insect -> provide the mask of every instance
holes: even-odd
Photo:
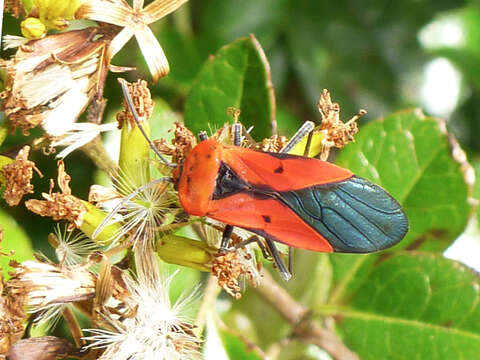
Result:
[[[234,226],[248,230],[265,238],[270,251],[285,278],[289,279],[289,274],[282,263],[272,242],[280,242],[293,247],[322,252],[366,253],[378,251],[393,246],[405,236],[408,230],[408,220],[399,203],[385,190],[365,179],[356,176],[349,170],[321,160],[282,153],[262,152],[236,146],[223,145],[214,139],[208,139],[204,135],[200,143],[187,154],[185,161],[174,169],[173,177],[163,181],[173,181],[178,191],[179,200],[184,210],[190,215],[205,216],[227,224],[223,236],[221,250],[225,247]],[[135,110],[131,104],[125,84],[121,83],[131,111],[135,118]],[[167,165],[175,167],[155,151]],[[157,150],[146,136],[153,150]]]
[[[279,153],[261,152],[236,146],[222,145],[212,138],[201,142],[188,154],[183,164],[174,171],[174,179],[177,183],[179,199],[184,210],[191,215],[204,216],[248,230],[271,240],[283,243],[293,247],[323,252],[369,253],[391,247],[403,238],[408,230],[408,220],[399,203],[382,188],[362,178],[355,176],[351,171],[327,162],[311,158]]]

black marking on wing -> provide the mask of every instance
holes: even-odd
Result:
[[[281,165],[273,171],[275,172],[273,173],[278,173],[280,174],[284,172],[284,169],[282,165]]]
[[[394,245],[404,237],[408,230],[408,220],[400,205],[393,197],[380,187],[364,179],[355,176],[337,183],[320,185],[304,189],[278,193],[278,198],[297,213],[302,219],[325,237],[337,252],[366,253],[380,250]]]

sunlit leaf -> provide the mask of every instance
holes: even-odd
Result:
[[[477,274],[456,262],[442,258],[441,255],[417,254],[396,255],[382,262],[372,269],[363,269],[365,276],[356,289],[346,297],[340,297],[322,310],[324,315],[334,316],[343,335],[346,345],[358,354],[362,360],[371,359],[401,358],[406,359],[418,358],[425,359],[472,359],[477,357],[480,350],[480,324],[479,279]]]
[[[253,37],[239,39],[221,48],[215,56],[208,60],[198,75],[185,104],[185,124],[195,133],[205,130],[215,130],[227,123],[232,123],[234,118],[226,112],[229,107],[234,107],[241,110],[240,120],[247,128],[254,126],[252,134],[257,140],[271,135],[274,105],[272,101],[269,74],[263,53],[259,45]]]
[[[5,278],[8,278],[8,271],[11,270],[8,264],[9,264],[10,260],[15,260],[19,262],[30,259],[33,259],[33,249],[30,240],[24,231],[10,215],[4,211],[0,209],[0,226],[3,230],[3,239],[0,243],[0,250],[5,253],[9,253],[13,251],[13,256],[0,256],[0,266],[2,269],[2,273]]]

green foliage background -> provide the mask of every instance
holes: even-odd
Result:
[[[473,211],[471,184],[464,179],[469,166],[458,153],[456,137],[471,163],[476,164],[480,146],[478,139],[480,106],[480,5],[475,1],[345,1],[328,2],[305,0],[193,0],[166,20],[154,24],[153,29],[164,49],[172,69],[170,75],[151,87],[153,98],[161,100],[162,110],[183,114],[185,123],[193,130],[214,129],[231,119],[225,112],[226,107],[235,106],[242,110],[241,120],[247,127],[254,125],[253,135],[257,141],[270,134],[272,117],[276,119],[280,134],[290,136],[306,120],[321,120],[315,105],[323,88],[329,89],[335,102],[340,103],[344,120],[363,108],[369,111],[362,119],[356,141],[334,156],[334,161],[386,188],[401,202],[409,217],[411,229],[405,240],[387,253],[367,255],[326,255],[296,251],[295,279],[284,285],[295,298],[312,309],[312,316],[324,316],[335,321],[335,327],[347,346],[364,359],[475,359],[480,352],[479,278],[475,272],[454,261],[443,258],[442,253],[464,230]],[[229,306],[221,315],[227,325],[265,350],[291,334],[292,328],[249,287],[240,302],[224,297]],[[447,58],[461,75],[461,91],[455,108],[442,120],[414,109],[422,106],[420,88],[426,64],[438,57]],[[12,209],[1,203],[0,222],[5,232],[4,250],[16,249],[20,260],[28,258],[32,248],[52,255],[46,239],[53,226],[52,221],[28,213],[22,204]],[[74,194],[85,199],[89,185],[94,183],[95,169],[89,159],[78,151],[66,159]],[[137,45],[131,41],[114,59],[114,64],[138,67],[128,78],[149,77]],[[460,30],[463,40],[457,43],[421,41],[425,29],[435,24],[453,24]],[[282,347],[280,359],[324,359],[326,355],[292,340]],[[217,329],[230,359],[256,358],[237,337]],[[55,176],[55,161],[36,152],[32,157],[46,177],[34,182],[37,191],[48,191],[48,178]],[[108,102],[106,117],[113,116],[120,105],[121,95],[114,75],[110,75],[105,91]],[[255,34],[270,63],[277,104],[271,103],[267,70],[249,34]],[[33,131],[29,140],[19,134],[8,138],[1,148],[2,154],[11,155],[39,133]],[[6,16],[4,20],[4,33],[19,34],[18,21]],[[184,277],[199,282],[202,275],[191,270]],[[177,291],[186,285],[180,280]],[[477,182],[474,195],[479,195]]]

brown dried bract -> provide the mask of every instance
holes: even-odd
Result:
[[[106,312],[112,314],[121,314],[125,317],[130,317],[137,310],[129,308],[126,299],[131,295],[128,290],[123,278],[123,271],[117,267],[112,265],[106,257],[104,257],[100,267],[96,287],[96,292],[95,297],[92,303],[92,323],[99,326],[108,328],[110,325],[103,315]]]
[[[52,336],[45,336],[41,337],[23,339],[17,342],[12,348],[9,355],[9,360],[50,360],[61,359],[72,356],[80,356],[84,355],[68,341],[64,339]]]
[[[266,152],[278,152],[288,143],[288,139],[284,136],[274,135],[269,138],[263,140],[260,146],[259,150]]]
[[[181,163],[189,152],[195,147],[196,143],[195,137],[191,131],[182,123],[178,122],[175,122],[174,135],[174,139],[172,140],[172,144],[168,144],[165,139],[161,139],[153,141],[154,144],[158,150],[162,153],[166,155],[171,155],[174,162]]]
[[[122,199],[124,196],[114,189],[95,184],[91,186],[89,191],[88,200],[89,202],[95,204],[96,206],[100,206],[109,201]]]
[[[4,166],[0,170],[6,181],[5,186],[5,190],[3,194],[3,197],[10,206],[18,205],[25,194],[33,193],[33,186],[30,182],[33,176],[33,170],[35,170],[39,176],[42,176],[41,172],[36,167],[34,162],[27,159],[28,158],[30,147],[26,146],[21,149],[13,162]]]
[[[241,289],[238,278],[242,275],[247,274],[248,276],[248,270],[245,265],[245,264],[240,261],[238,252],[234,251],[223,253],[218,253],[212,262],[212,266],[211,271],[214,276],[217,277],[218,283],[225,291],[237,299],[241,298]]]
[[[24,9],[23,6],[22,1],[18,0],[5,0],[4,10],[7,12],[11,13],[13,16],[18,18],[22,13]]]
[[[70,176],[66,173],[63,161],[58,161],[58,185],[62,193],[53,193],[54,182],[51,178],[49,193],[41,193],[45,200],[37,200],[35,199],[26,201],[26,207],[31,211],[43,216],[47,216],[52,217],[54,221],[62,220],[66,220],[74,223],[77,228],[82,225],[84,216],[86,214],[87,210],[86,206],[82,203],[82,201],[71,194],[71,190],[69,186]]]
[[[356,121],[362,116],[366,114],[366,111],[362,109],[353,117],[344,124],[340,119],[340,107],[338,103],[333,103],[329,91],[324,89],[318,102],[318,108],[322,117],[322,120],[320,128],[326,135],[322,145],[322,151],[321,156],[322,160],[327,160],[329,153],[331,147],[343,148],[347,143],[354,140],[354,136],[358,131],[358,129]]]
[[[138,116],[138,120],[142,123],[148,120],[152,116],[154,105],[154,101],[152,100],[150,91],[148,88],[148,83],[144,80],[139,80],[134,83],[130,83],[122,79],[118,80],[126,83],[135,109]],[[130,112],[125,98],[123,101],[124,110],[118,113],[116,117],[120,127],[121,129],[126,122],[131,129],[137,126]]]
[[[23,297],[19,296],[13,296],[5,291],[4,290],[5,285],[0,275],[0,355],[8,354],[12,345],[22,338],[24,330],[23,324],[27,316],[23,304]]]

